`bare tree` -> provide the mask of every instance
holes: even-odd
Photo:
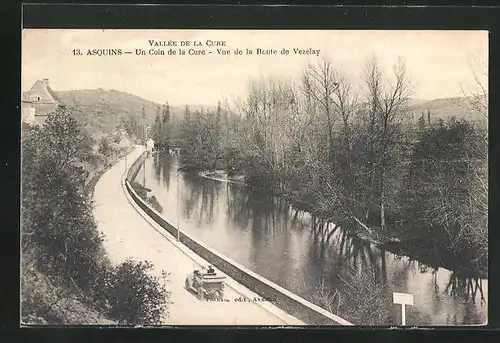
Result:
[[[331,312],[341,316],[358,325],[385,325],[389,324],[391,320],[392,304],[388,289],[388,284],[384,281],[379,281],[373,271],[366,267],[351,267],[339,275],[339,289],[332,289],[325,285],[323,280],[316,287],[313,296],[315,301],[322,307]]]
[[[273,186],[281,190],[286,188],[285,180],[289,179],[292,172],[293,161],[290,161],[291,153],[301,133],[300,129],[303,119],[300,115],[300,104],[299,93],[295,85],[291,80],[272,77],[265,77],[254,79],[249,82],[247,97],[237,102],[238,110],[248,124],[245,139],[249,155],[257,159],[258,164],[262,164],[267,175],[272,178]]]
[[[314,101],[324,110],[327,126],[327,148],[329,149],[333,140],[333,125],[332,96],[338,87],[337,76],[332,64],[329,60],[323,59],[315,66],[309,63],[306,67],[303,74],[303,85],[304,91],[309,102]]]
[[[481,114],[484,118],[488,118],[488,70],[487,65],[477,54],[471,56],[469,62],[469,67],[471,71],[472,76],[474,80],[474,89],[468,89],[461,85],[462,94],[466,97],[471,108]]]
[[[385,230],[385,206],[386,202],[385,195],[386,190],[385,179],[386,170],[389,166],[393,154],[397,149],[399,142],[400,125],[407,112],[408,103],[412,94],[412,88],[406,71],[405,62],[401,59],[393,66],[393,74],[391,79],[385,80],[384,75],[376,58],[372,57],[367,63],[365,71],[365,79],[368,95],[368,109],[369,117],[368,128],[369,140],[368,142],[369,162],[372,166],[371,173],[370,189],[373,190],[376,184],[379,188],[380,200],[380,205],[381,229]],[[375,178],[378,173],[378,182],[375,182]]]
[[[319,285],[315,288],[314,292],[313,297],[317,303],[318,303],[327,310],[332,313],[338,314],[341,304],[340,292],[338,290],[329,288],[325,283],[324,279],[322,279]]]
[[[479,144],[469,144],[469,151],[465,151],[467,158],[476,159],[480,161],[470,168],[471,172],[468,178],[470,185],[470,196],[469,201],[466,206],[468,210],[466,213],[475,213],[471,215],[476,221],[472,223],[467,222],[465,229],[466,235],[469,241],[480,248],[480,256],[483,257],[487,255],[487,232],[488,190],[488,160],[487,156],[488,136],[486,127],[478,127],[477,132],[481,134],[477,137]],[[465,96],[471,109],[479,113],[483,118],[488,119],[488,69],[487,62],[477,54],[473,54],[469,60],[469,66],[474,81],[474,85],[473,89],[468,89],[461,85],[462,94]]]
[[[348,189],[352,184],[352,151],[351,153],[352,145],[352,127],[352,120],[358,107],[358,93],[353,88],[352,84],[348,82],[347,78],[341,72],[337,72],[336,75],[337,83],[332,98],[332,103],[335,110],[339,115],[341,120],[344,151],[346,162],[345,175],[346,185]]]

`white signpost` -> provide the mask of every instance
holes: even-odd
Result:
[[[406,325],[406,320],[405,305],[408,305],[413,306],[414,302],[413,300],[414,300],[413,294],[401,293],[399,293],[393,292],[393,303],[396,304],[401,304],[402,306],[402,326]]]

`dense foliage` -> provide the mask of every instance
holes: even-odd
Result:
[[[98,90],[81,90],[63,91],[57,92],[57,96],[71,111],[74,118],[83,126],[87,127],[93,131],[109,134],[113,133],[118,127],[127,130],[129,134],[133,135],[138,138],[142,138],[143,126],[142,110],[144,109],[146,120],[148,126],[154,119],[157,104],[134,95],[114,90],[96,89]]]
[[[333,291],[329,289],[322,282],[314,294],[314,299],[318,304],[331,312],[336,314],[352,323],[366,325],[376,326],[381,325],[387,326],[396,323],[401,323],[401,312],[400,305],[393,303],[392,292],[393,291],[386,281],[379,278],[374,271],[365,266],[358,266],[344,270],[339,277],[340,286],[338,290]],[[430,320],[426,314],[422,314],[412,306],[406,306],[406,321],[407,325],[414,325],[418,323],[429,323]]]
[[[401,215],[407,218],[408,224],[405,228],[405,233],[429,241],[434,240],[451,251],[455,257],[463,263],[471,262],[486,269],[487,244],[487,139],[484,131],[474,126],[469,122],[453,120],[445,124],[441,122],[436,126],[422,130],[419,134],[406,172],[405,186],[400,193]]]
[[[49,309],[66,298],[73,298],[113,320],[130,324],[157,324],[161,319],[160,314],[164,309],[168,295],[163,284],[158,279],[147,274],[149,266],[128,260],[115,268],[107,259],[102,243],[103,237],[99,232],[93,216],[92,202],[85,192],[86,169],[90,168],[93,154],[93,142],[82,130],[71,114],[62,106],[40,127],[30,128],[22,134],[22,174],[21,207],[22,257],[23,263],[22,316],[25,321],[35,314],[55,323]],[[42,296],[50,294],[48,290],[36,290],[36,278],[46,280],[46,286],[57,290],[54,303],[48,305]],[[112,150],[108,141],[102,140],[99,146],[100,154],[109,154]],[[123,271],[133,270],[125,284],[123,278]],[[136,293],[127,294],[123,287],[136,288]]]
[[[295,205],[326,221],[338,222],[347,217],[354,216],[388,238],[395,236],[403,241],[415,241],[414,246],[421,246],[420,242],[434,242],[431,248],[445,250],[454,256],[458,265],[469,265],[486,271],[487,261],[487,136],[485,124],[451,118],[445,122],[432,119],[430,111],[415,119],[410,110],[412,90],[404,63],[399,60],[393,67],[391,75],[383,70],[373,57],[367,63],[363,75],[363,86],[359,87],[327,60],[315,65],[307,65],[299,82],[269,77],[250,82],[247,96],[232,106],[218,106],[217,111],[186,111],[177,143],[182,149],[182,158],[186,166],[201,169],[219,169],[236,170],[244,174],[249,187],[271,191],[288,199]]]
[[[164,149],[169,147],[173,145],[173,130],[172,125],[173,119],[170,113],[170,107],[168,103],[162,106],[158,106],[154,124],[153,123],[152,130],[152,136],[155,142],[156,149]]]

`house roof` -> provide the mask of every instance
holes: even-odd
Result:
[[[37,94],[35,95],[40,96],[40,101],[49,102],[58,102],[59,100],[55,92],[51,89],[46,80],[37,80],[26,94],[28,96],[32,94]]]
[[[47,86],[47,90],[55,101],[59,101],[59,99],[57,95],[50,87],[51,86]]]

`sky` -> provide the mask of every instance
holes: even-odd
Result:
[[[414,88],[414,99],[429,99],[462,96],[462,88],[469,90],[475,88],[474,73],[482,75],[482,82],[487,85],[488,31],[409,31],[271,30],[67,30],[25,29],[22,38],[22,90],[27,91],[37,79],[48,78],[52,89],[56,91],[76,89],[113,89],[128,92],[156,102],[181,106],[185,104],[215,105],[217,101],[226,98],[230,99],[244,95],[250,79],[271,75],[278,77],[298,79],[307,62],[315,64],[321,58],[328,58],[336,68],[341,69],[354,84],[360,85],[362,73],[367,59],[372,55],[376,56],[384,70],[390,74],[392,64],[400,57],[404,59]],[[168,47],[151,47],[149,40],[164,41],[174,40],[177,45],[174,49],[184,48],[187,55],[149,55],[150,48],[168,51]],[[110,48],[133,52],[116,56],[87,56],[88,49],[106,49]],[[219,55],[215,46],[207,47],[207,40],[225,42],[226,47],[218,47],[232,51],[230,55]],[[293,52],[293,48],[320,50],[319,55],[300,55]],[[256,55],[256,48],[277,50],[277,55]],[[234,49],[255,51],[252,55],[234,55]],[[206,51],[206,55],[188,55],[189,48]],[[135,49],[144,49],[147,55],[135,55]],[[190,41],[190,47],[180,47],[180,41]],[[82,56],[73,56],[72,49],[80,49]],[[288,55],[279,54],[283,48],[290,50]],[[202,46],[193,47],[194,41],[201,42]],[[485,67],[479,73],[479,66]]]

